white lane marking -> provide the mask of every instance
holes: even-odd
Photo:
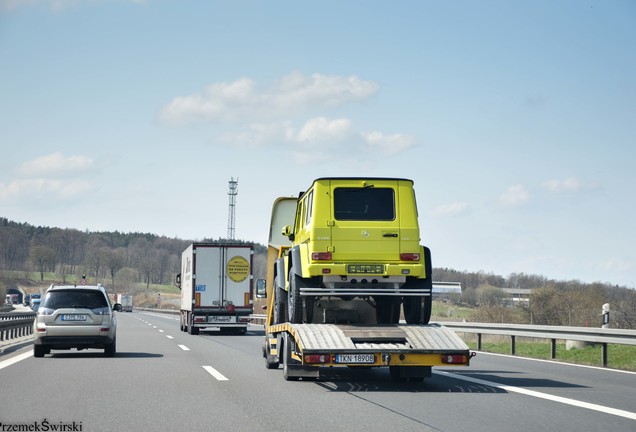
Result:
[[[444,375],[453,378],[470,382],[477,384],[498,388],[508,392],[516,393],[538,398],[573,406],[631,419],[636,421],[636,413],[604,406],[553,395],[513,386],[509,386],[490,381],[465,376],[459,374],[442,371],[434,371],[434,373]]]
[[[6,360],[0,361],[0,369],[2,369],[16,363],[25,359],[33,356],[33,354],[32,350],[31,350],[15,356]]]
[[[172,339],[173,339],[173,336],[167,335],[166,336],[167,338]]]
[[[223,375],[210,366],[202,366],[206,371],[216,379],[219,381],[227,381],[228,379]]]
[[[157,326],[153,326],[154,329],[157,329]]]
[[[185,351],[189,351],[189,348],[183,345],[178,345],[181,349]]]
[[[580,364],[568,363],[560,361],[550,360],[516,356],[504,354],[486,352],[482,351],[475,351],[481,355],[489,355],[509,358],[540,362],[555,364],[563,366],[569,366],[581,368],[585,368],[597,370],[607,372],[612,372],[619,373],[636,375],[636,372],[609,368],[605,368],[597,366],[585,365]]]
[[[160,329],[158,331],[162,333],[165,331]]]

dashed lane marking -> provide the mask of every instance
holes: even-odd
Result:
[[[227,378],[212,367],[210,366],[202,366],[204,370],[205,370],[217,380],[220,381],[228,381],[228,378]]]

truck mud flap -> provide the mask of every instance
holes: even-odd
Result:
[[[319,368],[315,366],[304,366],[299,362],[292,358],[292,353],[295,343],[288,333],[283,333],[279,345],[279,353],[282,349],[283,371],[283,376],[286,381],[296,381],[301,378],[304,380],[314,380],[319,378]]]

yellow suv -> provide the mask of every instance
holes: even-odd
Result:
[[[116,324],[115,311],[121,311],[121,304],[115,303],[112,307],[104,288],[100,285],[96,286],[76,286],[72,285],[60,286],[52,285],[47,291],[38,309],[34,324],[34,357],[42,357],[53,349],[68,349],[75,348],[79,350],[89,348],[104,349],[104,356],[111,357],[116,354]]]
[[[432,270],[429,249],[421,245],[415,196],[412,180],[396,178],[333,178],[316,179],[309,189],[297,198],[294,223],[283,228],[282,232],[291,242],[285,256],[277,261],[275,272],[276,295],[282,296],[278,303],[287,303],[286,311],[277,309],[275,320],[280,323],[286,319],[293,323],[328,321],[326,315],[314,321],[314,304],[320,299],[336,298],[343,299],[363,299],[375,308],[376,324],[398,324],[401,304],[404,308],[404,317],[409,324],[428,324],[431,312]]]

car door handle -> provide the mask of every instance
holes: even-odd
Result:
[[[396,233],[387,233],[383,234],[383,237],[392,237],[397,238],[398,236],[398,234]]]

